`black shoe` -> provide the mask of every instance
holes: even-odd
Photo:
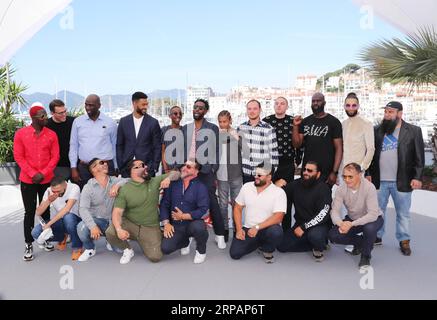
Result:
[[[314,249],[312,250],[313,256],[316,262],[322,262],[324,259],[323,251],[318,251]]]
[[[34,259],[33,252],[33,245],[31,244],[26,244],[25,247],[25,253],[23,257],[23,260],[26,261],[32,261]]]
[[[369,257],[362,255],[361,256],[360,261],[358,266],[360,267],[358,268],[363,268],[371,266],[370,265],[370,257]]]
[[[45,242],[42,244],[38,244],[38,247],[41,249],[46,250],[44,251],[48,252],[54,251],[54,245],[51,243],[47,241],[43,241]]]
[[[374,243],[375,246],[380,245],[382,245],[382,238],[377,237]]]

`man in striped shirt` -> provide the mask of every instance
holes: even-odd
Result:
[[[273,127],[260,119],[261,109],[261,105],[259,101],[255,100],[250,100],[246,105],[247,113],[249,120],[240,125],[237,130],[242,139],[242,159],[243,183],[254,181],[255,168],[261,163],[270,163],[276,169],[279,162],[279,158],[277,141],[275,132]]]

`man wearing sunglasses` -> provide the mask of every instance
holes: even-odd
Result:
[[[137,159],[141,160],[149,167],[149,176],[154,176],[158,170],[161,160],[161,129],[158,120],[146,113],[149,105],[148,96],[142,92],[135,92],[132,96],[133,113],[120,119],[117,131],[117,153],[117,163],[123,177],[129,177],[129,173],[127,169],[127,164],[130,160]]]
[[[360,268],[370,266],[371,253],[374,242],[377,236],[377,232],[383,224],[382,213],[378,205],[377,191],[373,184],[364,178],[360,165],[356,163],[350,163],[345,166],[343,172],[344,183],[336,191],[334,200],[332,206],[331,216],[334,226],[329,233],[329,239],[334,243],[349,245],[354,245],[351,255],[357,255],[361,253],[361,258],[359,264]],[[342,220],[342,206],[346,207],[347,213],[346,217]]]
[[[115,201],[112,216],[112,222],[106,232],[106,236],[108,241],[112,246],[123,250],[123,254],[120,260],[121,264],[128,264],[134,255],[134,252],[130,244],[127,240],[133,240],[138,242],[145,256],[152,262],[157,262],[161,260],[162,256],[161,246],[162,234],[160,229],[158,208],[159,202],[160,190],[169,187],[171,181],[177,180],[180,176],[179,171],[172,171],[168,174],[152,177],[148,173],[148,169],[144,162],[140,160],[131,160],[127,166],[130,173],[130,181],[121,188]]]
[[[255,170],[255,181],[244,184],[240,192],[235,201],[234,212],[233,211],[236,231],[236,238],[233,239],[230,250],[230,255],[232,259],[239,259],[248,254],[258,249],[263,256],[266,263],[274,263],[273,253],[281,241],[283,234],[283,229],[280,225],[287,210],[287,199],[284,190],[272,183],[273,167],[269,164],[260,163]],[[243,208],[245,208],[244,225],[243,222]]]
[[[21,169],[20,176],[21,191],[25,212],[24,221],[25,253],[23,257],[25,261],[33,261],[33,238],[31,232],[34,226],[34,221],[37,199],[41,202],[44,194],[54,176],[54,170],[59,160],[59,148],[58,139],[56,133],[46,127],[47,123],[47,113],[41,103],[34,103],[30,109],[29,113],[32,120],[31,125],[20,129],[15,133],[13,154],[16,162]],[[50,218],[49,209],[42,216],[47,222]]]
[[[83,188],[80,199],[79,213],[82,220],[77,226],[77,230],[79,237],[83,243],[84,251],[77,261],[83,262],[88,260],[96,254],[96,247],[94,242],[104,235],[106,230],[109,226],[111,219],[114,201],[120,186],[124,185],[129,180],[123,178],[110,176],[108,162],[105,160],[94,158],[89,162],[88,169],[93,178],[89,180],[87,184]],[[107,242],[107,249],[112,252],[112,246]]]
[[[195,264],[204,263],[206,256],[206,246],[208,235],[206,224],[203,219],[207,216],[209,207],[209,199],[208,190],[204,184],[198,179],[198,174],[201,167],[197,162],[187,161],[181,169],[181,179],[171,183],[169,188],[165,190],[160,206],[160,219],[164,226],[164,238],[161,246],[163,254],[169,254],[177,250],[181,249],[181,255],[187,255],[190,251],[191,237],[196,240],[196,252],[194,260]]]
[[[171,120],[171,125],[166,126],[162,127],[161,131],[162,135],[162,169],[163,173],[167,173],[176,168],[183,162],[183,150],[177,153],[178,141],[182,141],[183,137],[181,122],[183,115],[182,109],[178,106],[173,106],[170,110],[169,116]]]
[[[293,227],[285,232],[282,241],[278,247],[279,252],[303,252],[312,250],[313,256],[316,262],[320,262],[324,260],[324,256],[323,252],[326,248],[328,239],[328,233],[331,226],[330,213],[332,199],[331,196],[331,190],[327,184],[321,179],[321,173],[318,163],[313,161],[308,161],[303,168],[303,173],[301,178],[287,185],[285,189],[287,194],[288,206],[294,205],[295,211],[295,223]]]
[[[60,159],[54,171],[55,176],[61,176],[68,180],[71,175],[71,168],[69,158],[70,141],[72,126],[73,122],[75,118],[67,115],[67,110],[63,101],[58,99],[54,99],[54,100],[50,102],[49,107],[52,117],[48,120],[47,128],[53,130],[57,135],[59,143],[60,153]]]

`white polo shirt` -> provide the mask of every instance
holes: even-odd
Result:
[[[235,201],[240,205],[245,207],[244,227],[251,228],[263,222],[277,212],[281,212],[286,213],[287,205],[287,201],[286,194],[283,189],[276,186],[273,183],[258,195],[257,189],[253,181],[244,184]]]
[[[62,197],[58,197],[56,200],[51,203],[50,208],[50,214],[52,218],[60,211],[65,207],[68,200],[72,199],[77,200],[72,207],[69,212],[73,213],[79,216],[78,209],[79,208],[80,190],[79,186],[73,183],[67,182],[67,186],[64,194]],[[49,193],[52,194],[50,186],[45,192],[43,197],[43,201],[48,200]]]

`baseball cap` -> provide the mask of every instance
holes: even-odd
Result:
[[[398,111],[402,111],[403,109],[403,107],[401,103],[397,101],[392,101],[388,103],[387,104],[383,109],[388,108],[386,107],[397,109]]]

